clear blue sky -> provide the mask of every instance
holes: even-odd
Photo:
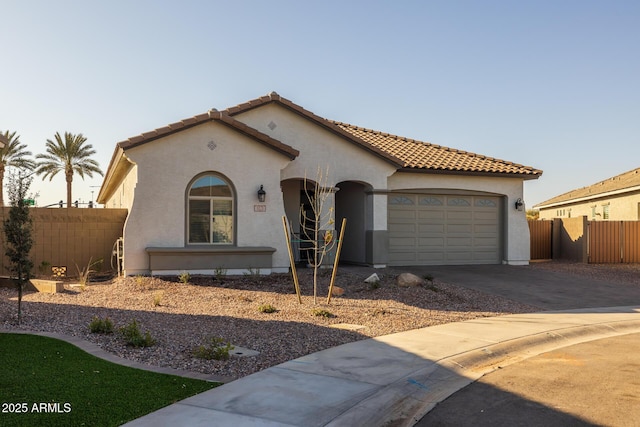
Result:
[[[0,42],[2,58],[0,69],[0,130],[16,130],[33,153],[44,153],[45,141],[58,132],[83,133],[98,152],[96,158],[105,171],[118,141],[215,108],[222,109],[275,91],[320,116],[544,169],[541,179],[525,183],[525,197],[528,207],[564,192],[640,167],[640,1],[543,0],[539,1],[356,1],[141,1],[0,0]],[[42,206],[66,198],[64,177],[61,173],[50,183],[36,177],[32,189],[39,192],[38,204]],[[74,178],[73,198],[89,201],[103,180]]]

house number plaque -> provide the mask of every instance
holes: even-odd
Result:
[[[266,212],[266,205],[254,205],[254,212]]]

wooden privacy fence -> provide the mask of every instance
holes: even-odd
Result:
[[[77,276],[76,264],[81,268],[86,267],[90,260],[95,261],[103,259],[101,270],[110,270],[112,250],[117,239],[122,236],[124,223],[127,215],[127,209],[51,208],[30,208],[30,212],[33,223],[33,230],[32,234],[34,242],[30,255],[34,265],[33,274],[49,275],[53,266],[65,267],[69,276]],[[5,254],[5,240],[4,233],[0,232],[0,239],[2,250],[0,257],[0,275],[9,275],[9,261]],[[8,217],[9,207],[0,208],[2,222]]]
[[[640,263],[640,221],[587,221],[585,217],[549,220],[535,220],[529,221],[530,239],[530,260],[551,259],[566,259],[583,262],[594,263]]]
[[[528,221],[530,233],[530,260],[552,259],[552,227],[553,221],[547,220],[537,220],[535,221]]]
[[[588,237],[589,244],[588,249],[589,259],[589,263],[640,263],[640,221],[590,221],[588,229]]]

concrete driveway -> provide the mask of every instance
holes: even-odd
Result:
[[[604,279],[591,278],[567,273],[538,268],[534,265],[526,266],[494,265],[467,265],[465,266],[435,266],[394,268],[396,272],[409,271],[421,276],[428,274],[443,282],[473,289],[487,293],[501,296],[538,307],[544,310],[562,310],[582,308],[640,305],[640,286],[618,283]],[[636,284],[640,285],[640,275]]]

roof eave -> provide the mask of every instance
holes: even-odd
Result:
[[[471,176],[481,176],[507,178],[514,178],[528,180],[538,179],[542,175],[542,171],[535,170],[530,173],[521,173],[478,171],[471,170],[449,169],[421,168],[412,167],[400,167],[397,172],[425,173],[432,174],[464,175]]]
[[[557,201],[551,203],[547,202],[543,202],[539,204],[533,206],[533,208],[540,209],[545,209],[552,208],[594,200],[605,198],[612,196],[624,195],[626,193],[640,192],[640,185],[636,185],[638,186],[629,187],[622,189],[599,193],[581,197]]]
[[[111,197],[134,164],[125,154],[123,148],[117,147],[113,155],[107,171],[108,171],[105,177],[96,199],[97,203],[101,204],[105,204],[108,198]]]

